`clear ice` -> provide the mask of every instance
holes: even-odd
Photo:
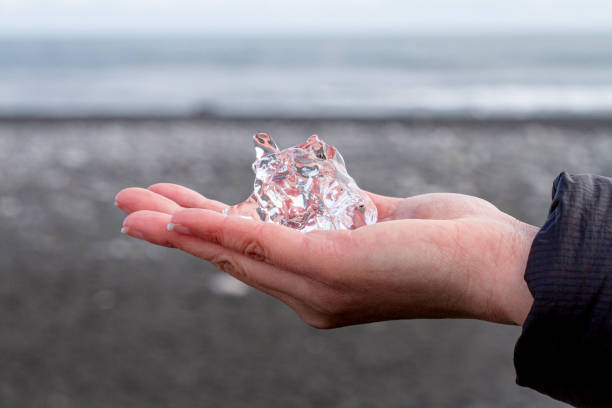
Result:
[[[334,146],[328,145],[314,134],[303,144],[285,149],[281,151],[267,133],[259,133],[253,136],[256,158],[252,166],[255,176],[253,194],[245,201],[226,210],[225,214],[245,216],[290,227],[302,231],[352,229],[376,223],[378,215],[376,207],[368,195],[361,190],[347,172],[343,158]]]

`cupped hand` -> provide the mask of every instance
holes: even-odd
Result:
[[[522,324],[533,301],[523,277],[530,248],[537,229],[506,214],[482,199],[458,194],[429,194],[401,199],[369,193],[378,208],[379,223],[349,231],[315,231],[305,234],[283,226],[222,214],[226,204],[208,199],[186,187],[164,183],[145,188],[127,188],[115,197],[118,207],[129,214],[124,221],[122,232],[158,245],[177,248],[205,260],[247,284],[277,298],[289,306],[307,323],[320,329],[384,320],[418,318],[472,318],[510,324]]]

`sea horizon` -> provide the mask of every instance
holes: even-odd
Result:
[[[408,119],[413,118],[612,118],[612,33],[568,33],[478,34],[453,34],[307,35],[289,34],[285,37],[266,35],[226,35],[56,36],[0,36],[0,118],[44,117],[49,118],[127,117],[316,118]]]

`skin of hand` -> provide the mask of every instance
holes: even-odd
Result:
[[[443,193],[401,198],[386,197],[368,193],[378,208],[379,223],[354,230],[301,232],[270,223],[221,214],[226,204],[206,198],[194,191],[178,185],[162,183],[147,188],[125,188],[116,197],[116,205],[129,215],[124,220],[122,233],[159,245],[179,249],[207,261],[245,283],[286,303],[310,326],[325,329],[384,320],[420,318],[474,318],[498,323],[522,325],[534,300],[523,278],[530,247],[538,229],[504,213],[488,202],[472,196]]]

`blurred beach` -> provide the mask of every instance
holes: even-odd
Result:
[[[6,406],[108,407],[217,406],[250,407],[390,406],[553,407],[562,405],[514,384],[513,347],[521,329],[465,320],[385,322],[324,332],[309,328],[281,303],[216,272],[210,265],[175,250],[153,246],[118,234],[123,214],[113,206],[113,195],[126,186],[145,186],[162,181],[187,185],[209,196],[232,204],[243,200],[252,190],[252,132],[262,129],[270,132],[282,147],[296,144],[315,132],[340,149],[354,178],[364,189],[397,196],[446,191],[476,195],[489,200],[512,215],[539,226],[547,215],[552,180],[561,170],[612,174],[610,123],[601,121],[565,123],[526,121],[395,121],[197,119],[189,120],[17,120],[0,122],[0,217],[3,247],[0,259],[0,322],[0,398]]]
[[[434,192],[453,192],[480,196],[521,220],[540,226],[547,216],[553,179],[562,171],[612,175],[612,60],[609,35],[574,36],[451,37],[252,39],[0,39],[0,218],[3,247],[0,256],[0,401],[2,407],[165,407],[169,406],[286,407],[559,407],[564,405],[514,384],[513,349],[521,328],[464,320],[385,322],[322,332],[306,326],[286,306],[216,271],[211,265],[172,249],[157,247],[119,234],[123,215],[113,204],[114,195],[124,187],[166,182],[182,184],[229,204],[240,202],[252,192],[253,132],[269,131],[281,148],[296,145],[315,133],[340,150],[353,177],[362,188],[386,195],[405,196]]]

